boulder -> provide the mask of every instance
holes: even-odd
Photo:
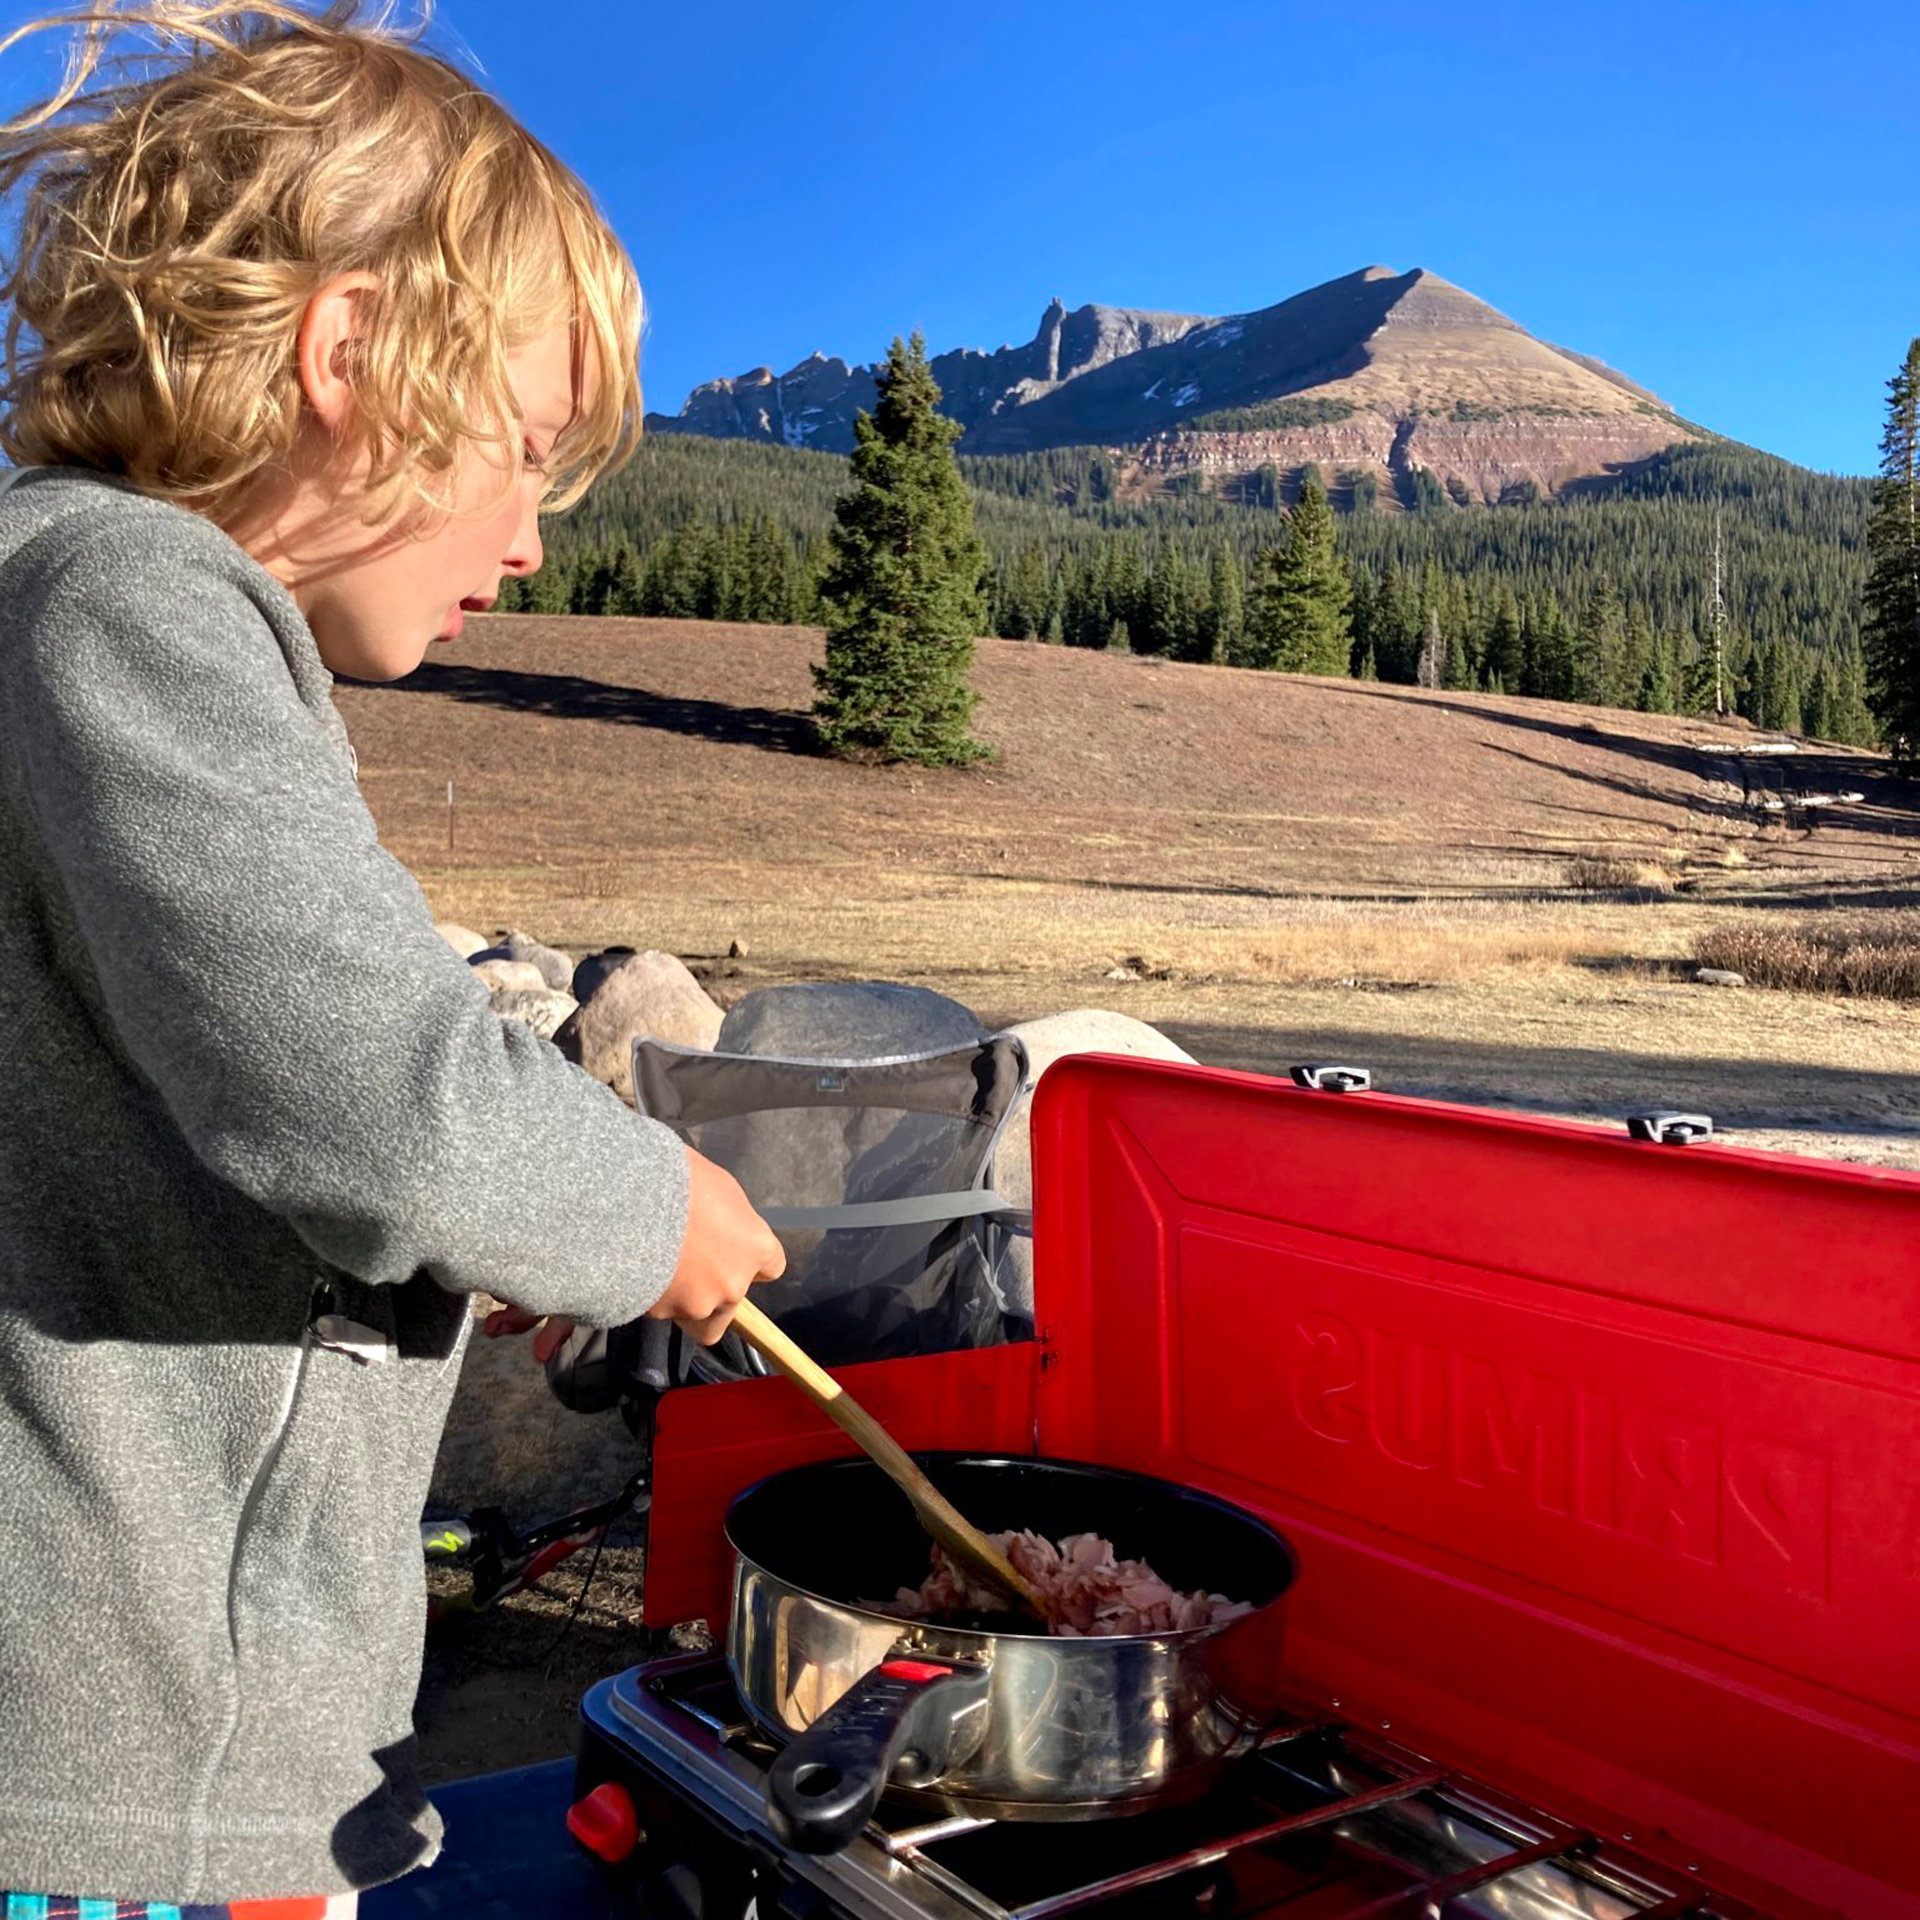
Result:
[[[472,970],[490,991],[514,990],[544,992],[549,990],[546,979],[539,969],[531,963],[494,957],[476,957],[470,963]]]
[[[630,1103],[633,1097],[630,1054],[632,1039],[642,1035],[684,1047],[712,1048],[722,1023],[721,1011],[678,958],[653,950],[626,956],[603,977],[555,1036],[556,1043],[574,1060]]]
[[[799,984],[760,989],[744,996],[728,1011],[713,1044],[717,1051],[788,1058],[865,1059],[943,1049],[979,1040],[986,1032],[975,1015],[955,1000],[923,988],[887,982]]]
[[[484,937],[473,930],[457,923],[447,922],[437,922],[434,929],[462,959],[468,959],[488,949],[491,943]]]
[[[614,946],[583,958],[576,966],[570,990],[577,1001],[583,1004],[590,1000],[606,977],[624,961],[634,956],[637,950],[629,946]]]
[[[571,992],[575,965],[565,954],[515,930],[508,930],[496,944],[469,957],[473,961],[501,960],[532,965],[538,969],[547,988],[560,992]]]
[[[502,989],[490,993],[493,1011],[502,1018],[514,1020],[529,1027],[541,1038],[551,1039],[576,1009],[577,1004],[570,994],[548,990]]]
[[[1044,1071],[1057,1060],[1075,1054],[1110,1054],[1191,1064],[1193,1057],[1151,1025],[1125,1015],[1098,1009],[1080,1009],[1036,1019],[1010,1027],[1028,1051],[1031,1081],[1036,1087]],[[995,1188],[1008,1200],[1025,1208],[1033,1205],[1029,1096],[1015,1111],[995,1157]],[[1024,1312],[1032,1312],[1032,1242],[1020,1237],[1012,1245],[1011,1304]]]
[[[645,1454],[616,1411],[585,1415],[568,1410],[551,1394],[543,1368],[533,1358],[531,1335],[489,1339],[476,1323],[466,1352],[433,1473],[429,1503],[440,1511],[465,1511],[487,1503],[504,1507],[510,1521],[522,1527],[612,1495],[641,1466]],[[476,1322],[496,1303],[476,1295]]]

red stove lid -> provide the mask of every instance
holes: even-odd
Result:
[[[1144,1063],[1070,1058],[1043,1077],[1034,1114],[1036,1261],[1045,1362],[1036,1385],[1039,1450],[1177,1478],[1264,1512],[1300,1551],[1288,1660],[1306,1684],[1354,1715],[1379,1714],[1496,1781],[1617,1813],[1644,1841],[1662,1833],[1817,1905],[1854,1915],[1913,1914],[1920,1876],[1911,1820],[1920,1762],[1920,1177],[1719,1148],[1639,1144],[1620,1134],[1373,1094],[1305,1091],[1260,1077]]]

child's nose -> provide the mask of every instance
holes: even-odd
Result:
[[[537,572],[543,563],[543,545],[539,529],[538,498],[529,490],[523,490],[521,511],[501,563],[503,572],[518,576],[526,576]]]

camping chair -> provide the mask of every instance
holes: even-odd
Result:
[[[1032,1336],[1031,1302],[1010,1297],[1009,1240],[1031,1230],[1031,1215],[1006,1203],[991,1186],[995,1149],[1026,1086],[1028,1059],[1019,1038],[1005,1032],[944,1050],[874,1059],[795,1059],[709,1052],[638,1038],[631,1049],[635,1106],[733,1174],[787,1250],[784,1278],[754,1288],[755,1302],[826,1367],[988,1345]],[[643,1318],[616,1330],[578,1330],[549,1364],[549,1379],[562,1402],[584,1411],[618,1404],[636,1434],[647,1435],[658,1396],[677,1387],[762,1375],[767,1365],[735,1332],[705,1348],[670,1323]]]

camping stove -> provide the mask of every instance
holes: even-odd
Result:
[[[1080,1824],[980,1820],[900,1797],[841,1856],[782,1857],[761,1810],[768,1751],[743,1718],[722,1662],[636,1669],[590,1694],[579,1793],[619,1784],[647,1835],[623,1866],[656,1914],[952,1917],[1488,1915],[1563,1920],[1763,1911],[1784,1920],[1915,1920],[1920,1890],[1912,1808],[1920,1764],[1920,1177],[1698,1144],[1673,1115],[1619,1133],[1392,1097],[1326,1068],[1296,1084],[1161,1063],[1071,1057],[1049,1068],[1034,1097],[1034,1339],[849,1367],[847,1389],[911,1451],[1001,1453],[1141,1472],[1227,1500],[1271,1524],[1298,1553],[1279,1676],[1297,1715],[1193,1802]],[[731,1501],[762,1477],[850,1450],[844,1434],[780,1379],[665,1394],[655,1417],[646,1624],[729,1620],[735,1563],[724,1525]]]
[[[1358,1915],[1483,1916],[1495,1920],[1668,1920],[1684,1915],[1753,1920],[1757,1910],[1636,1852],[1628,1835],[1602,1836],[1500,1795],[1393,1742],[1390,1727],[1361,1727],[1305,1705],[1198,1800],[1089,1823],[997,1820],[888,1799],[862,1837],[840,1854],[809,1858],[782,1850],[763,1811],[763,1777],[776,1747],[744,1717],[724,1658],[710,1653],[638,1667],[596,1686],[585,1699],[576,1809],[568,1824],[630,1886],[640,1913],[683,1920],[1048,1920],[1077,1913],[1113,1920],[1287,1915],[1290,1920],[1358,1920]]]

